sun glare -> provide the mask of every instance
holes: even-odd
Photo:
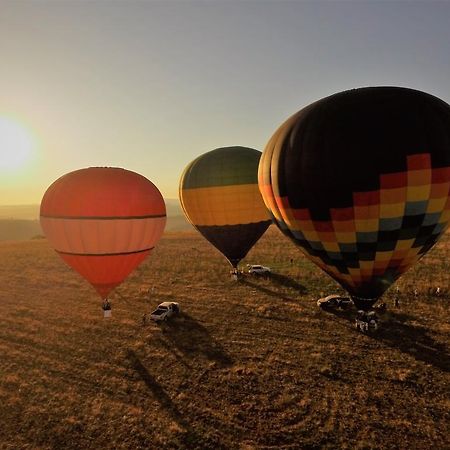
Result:
[[[34,151],[35,143],[31,133],[25,127],[13,120],[5,117],[0,117],[0,172],[10,172],[24,167],[30,160]]]

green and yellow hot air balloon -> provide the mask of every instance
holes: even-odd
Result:
[[[182,175],[179,188],[179,198],[186,217],[197,230],[226,257],[234,269],[263,234],[271,223],[269,215],[258,188],[258,168],[261,152],[250,148],[238,146],[219,148],[206,153],[197,158],[188,165]]]

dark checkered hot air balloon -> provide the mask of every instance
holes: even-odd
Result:
[[[96,290],[103,299],[117,286],[148,256],[163,233],[166,221],[166,212],[164,200],[156,186],[143,176],[125,169],[104,167],[92,167],[71,172],[56,180],[47,190],[41,202],[40,217],[41,225],[50,243],[65,262],[84,277]]]
[[[242,147],[226,147],[216,149],[202,155],[190,163],[186,168],[180,180],[179,195],[182,207],[187,218],[198,231],[228,259],[232,266],[236,268],[238,264],[267,229],[271,222],[269,215],[259,192],[257,176],[261,152],[250,148]]]
[[[396,87],[376,87],[356,89],[336,94],[313,103],[292,116],[275,132],[265,149],[259,168],[259,186],[265,202],[279,228],[299,246],[306,255],[346,289],[359,307],[370,307],[396,279],[422,257],[437,241],[449,225],[450,215],[450,106],[438,98],[419,91]]]

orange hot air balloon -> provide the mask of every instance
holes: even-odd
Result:
[[[166,221],[166,208],[161,194],[154,184],[139,174],[121,168],[93,167],[71,172],[56,180],[47,190],[41,202],[40,217],[42,229],[51,244],[64,261],[86,279],[96,290],[103,299],[117,286],[148,256],[163,233]]]

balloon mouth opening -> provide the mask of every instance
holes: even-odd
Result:
[[[91,283],[98,295],[101,297],[102,301],[107,301],[109,295],[119,283],[118,282],[114,282],[112,283]]]
[[[378,301],[379,297],[373,298],[367,298],[359,297],[354,295],[350,295],[356,307],[359,309],[366,311],[370,310],[374,304]]]

